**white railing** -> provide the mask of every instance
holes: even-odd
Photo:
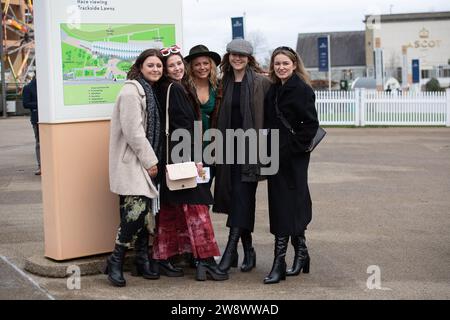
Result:
[[[389,93],[358,89],[358,90],[346,92],[342,91],[316,91],[316,107],[321,125],[343,125],[366,126],[372,125],[395,126],[445,126],[450,127],[450,88],[446,92],[394,93],[396,92]]]

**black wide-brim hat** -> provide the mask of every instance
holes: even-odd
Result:
[[[204,56],[209,57],[214,61],[217,66],[219,66],[221,62],[221,56],[217,53],[209,50],[206,46],[202,45],[197,45],[190,49],[189,55],[184,58],[188,63],[189,63],[196,58]]]

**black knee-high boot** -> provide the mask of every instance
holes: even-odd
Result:
[[[264,284],[272,284],[280,282],[280,280],[286,280],[286,265],[285,258],[288,244],[289,240],[289,236],[281,237],[275,235],[275,240],[274,259],[272,269],[268,276],[264,280]]]
[[[108,275],[108,279],[114,286],[118,287],[122,287],[126,286],[126,281],[123,276],[123,266],[126,252],[127,248],[123,246],[116,244],[114,250],[107,260],[107,264],[104,273]]]
[[[304,233],[301,235],[291,237],[291,242],[293,246],[295,251],[295,255],[293,264],[292,268],[287,271],[286,276],[298,276],[303,269],[303,273],[309,273],[310,263],[310,259],[307,248]]]
[[[229,236],[226,248],[223,254],[220,262],[218,268],[222,271],[228,272],[231,267],[237,267],[238,261],[238,256],[237,247],[241,233],[241,229],[236,227],[232,227],[229,232]]]
[[[146,279],[152,280],[156,280],[160,278],[159,270],[156,263],[149,255],[149,235],[147,231],[143,230],[139,235],[135,242],[135,259],[133,268],[131,274],[136,277],[141,276]]]
[[[241,271],[244,272],[250,272],[256,265],[256,254],[254,249],[252,245],[252,235],[250,231],[248,230],[244,230],[241,235],[241,240],[243,245],[244,257],[241,267]]]

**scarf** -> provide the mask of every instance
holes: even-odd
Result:
[[[140,76],[136,79],[142,86],[144,90],[146,96],[147,112],[147,127],[146,136],[152,147],[158,159],[161,159],[162,153],[161,126],[160,110],[158,101],[155,96],[152,88],[150,84]],[[159,197],[152,200],[152,212],[155,216],[159,211],[160,204]],[[159,192],[159,184],[156,179],[152,179],[155,185]]]
[[[256,73],[248,67],[241,84],[240,110],[242,118],[242,129],[245,131],[255,128],[255,118],[253,106],[253,92]],[[223,81],[223,95],[221,109],[219,113],[218,124],[218,129],[225,135],[226,129],[231,128],[231,117],[233,89],[235,80],[233,71],[231,74],[225,77]],[[258,181],[259,167],[258,165],[245,164],[241,166],[242,172],[242,180],[248,182]],[[248,156],[249,148],[246,147],[247,158]]]

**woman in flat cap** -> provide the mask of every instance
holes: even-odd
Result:
[[[237,245],[241,238],[243,247],[244,257],[241,267],[241,272],[250,272],[256,265],[256,255],[252,243],[252,233],[254,229],[256,192],[258,181],[262,180],[260,173],[260,166],[256,164],[249,164],[248,157],[250,148],[248,141],[245,146],[246,159],[243,164],[238,164],[238,152],[242,154],[243,150],[237,150],[236,141],[226,141],[226,129],[240,130],[254,130],[258,131],[263,128],[264,116],[264,97],[271,84],[270,80],[262,75],[263,71],[259,66],[253,55],[253,48],[249,41],[241,39],[236,39],[227,44],[227,51],[220,66],[223,76],[221,87],[223,92],[217,119],[217,128],[223,135],[225,142],[225,146],[234,144],[234,164],[230,165],[217,164],[213,212],[228,214],[227,227],[230,228],[227,246],[222,256],[219,266],[220,270],[227,271],[232,267],[237,267],[238,261]],[[224,159],[226,159],[226,148],[224,147]]]

